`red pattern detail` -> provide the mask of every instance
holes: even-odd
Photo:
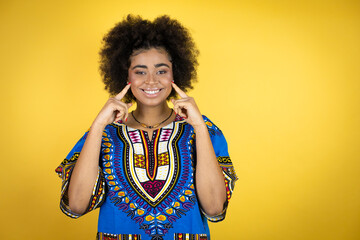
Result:
[[[171,135],[172,129],[165,129],[163,130],[162,131],[161,137],[160,141],[166,141],[168,140],[170,135]]]
[[[102,193],[103,189],[102,183],[101,185],[100,183],[99,188],[97,192],[94,196],[92,200],[91,204],[89,208],[89,211],[93,209],[95,206],[95,205],[97,202],[98,197],[100,197]]]
[[[132,142],[136,143],[140,143],[141,142],[140,137],[136,131],[132,131],[134,132],[129,132],[130,137],[132,141]]]
[[[105,237],[102,239],[107,240],[117,240],[117,237]]]
[[[63,168],[59,166],[59,167],[56,168],[55,172],[58,173],[62,173]]]
[[[163,180],[155,180],[153,181],[149,181],[142,183],[141,184],[146,192],[152,197],[154,197],[160,192],[163,187],[165,183],[165,181]]]

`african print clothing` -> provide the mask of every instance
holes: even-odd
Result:
[[[99,165],[99,172],[86,213],[100,206],[97,239],[140,239],[144,240],[205,239],[210,239],[209,230],[207,220],[215,222],[225,219],[226,208],[217,216],[207,216],[201,209],[195,192],[194,175],[196,163],[196,135],[192,126],[186,123],[183,118],[177,115],[175,121],[164,127],[153,131],[151,141],[146,131],[131,128],[120,122],[111,124],[106,127],[103,133]],[[216,155],[223,172],[227,190],[227,205],[234,188],[234,184],[237,179],[228,153],[226,141],[222,133],[209,119],[204,116]],[[72,171],[87,136],[86,132],[56,171],[63,180],[62,187],[60,208],[67,215],[73,218],[81,216],[72,212],[68,206],[67,189]]]

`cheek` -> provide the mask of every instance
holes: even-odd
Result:
[[[137,87],[132,84],[131,85],[130,89],[133,95],[135,96],[137,91],[139,90]]]
[[[171,81],[168,80],[166,81],[161,82],[161,85],[166,88],[166,93],[167,91],[169,95],[172,90],[172,86]]]
[[[133,81],[134,83],[134,79],[135,79],[133,74],[129,73],[128,76],[128,81],[132,83]]]
[[[169,96],[173,90],[171,83],[170,81],[170,84],[166,85],[167,90],[166,93],[167,91],[167,96]]]
[[[128,81],[132,84],[132,88],[134,86],[136,86],[140,85],[143,81],[140,77],[134,74],[129,74],[128,79]]]

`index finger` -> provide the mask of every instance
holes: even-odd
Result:
[[[125,96],[131,85],[132,84],[127,84],[129,85],[125,86],[123,90],[114,97],[115,99],[120,100]]]
[[[181,98],[187,98],[188,96],[185,92],[180,89],[176,84],[172,82],[172,86],[174,89],[178,94]]]

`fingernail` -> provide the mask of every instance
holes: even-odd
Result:
[[[174,80],[170,81],[173,83],[174,83]]]
[[[128,82],[127,85],[131,84],[131,82]]]
[[[127,122],[127,118],[126,117],[125,122]]]

